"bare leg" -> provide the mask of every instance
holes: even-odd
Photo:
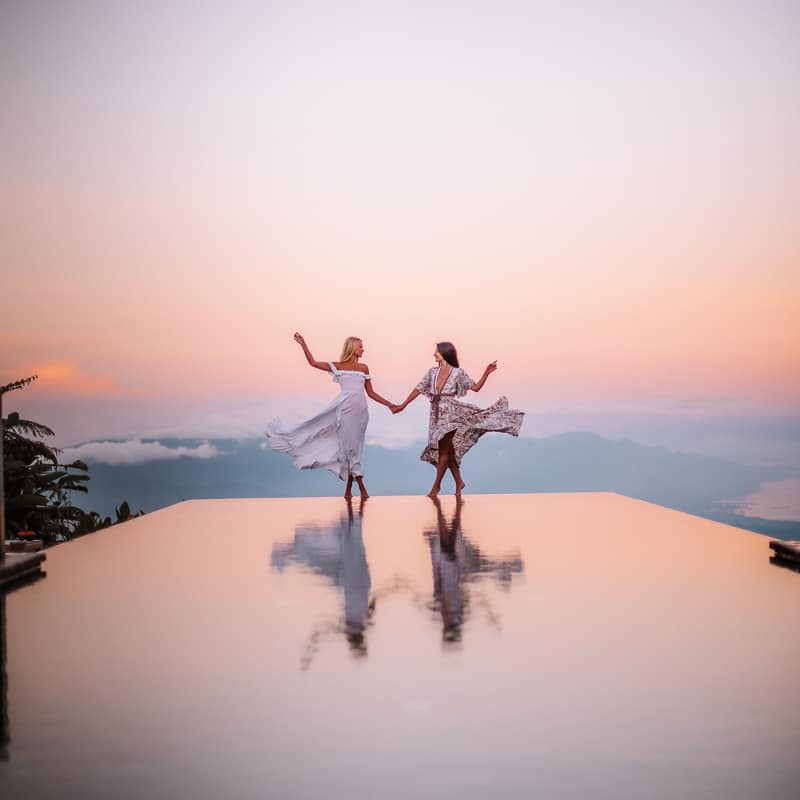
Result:
[[[437,496],[441,487],[441,481],[448,467],[449,458],[448,447],[452,440],[454,433],[449,433],[442,438],[439,442],[438,451],[437,470],[435,479],[432,487],[427,496],[432,498]]]
[[[355,479],[358,485],[360,493],[361,500],[368,499],[369,495],[364,484],[362,476],[356,476]]]
[[[352,489],[353,477],[352,475],[348,475],[345,492],[344,493],[344,499],[350,503],[352,496]]]
[[[457,463],[452,437],[448,444],[447,453],[448,451],[448,464],[456,486],[455,494],[457,498],[461,498],[461,492],[465,485],[461,475],[459,466]]]
[[[433,498],[437,496],[440,490],[441,481],[447,469],[448,459],[447,451],[440,448],[438,452],[438,456],[436,476],[432,487],[427,496]]]

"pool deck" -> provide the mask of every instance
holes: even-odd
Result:
[[[773,566],[769,537],[611,493],[471,495],[458,507],[453,497],[375,497],[349,510],[340,498],[230,499],[183,502],[48,550],[48,578],[1,597],[0,620],[6,667],[0,685],[0,796],[5,800],[216,798],[295,800],[503,798],[562,800],[794,800],[800,796],[800,639],[794,633],[800,613],[800,574]]]

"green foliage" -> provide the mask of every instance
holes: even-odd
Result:
[[[128,520],[132,516],[131,511],[129,505],[126,500],[121,505],[115,509],[116,516],[117,518],[117,522],[123,522]]]
[[[2,420],[3,448],[3,469],[7,535],[13,537],[24,531],[33,531],[49,545],[113,525],[110,517],[103,518],[94,511],[85,512],[71,501],[73,493],[87,493],[88,489],[85,484],[90,479],[88,465],[79,459],[67,464],[59,463],[60,449],[48,446],[41,439],[55,434],[49,427],[33,421],[22,419],[15,411]],[[33,382],[37,375],[0,387],[0,394],[23,388]],[[123,502],[116,511],[117,522],[122,522],[139,515],[132,514],[128,502]]]

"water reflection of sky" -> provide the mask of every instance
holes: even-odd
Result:
[[[800,606],[800,574],[771,565],[767,538],[613,494],[469,496],[460,508],[447,496],[438,507],[425,497],[374,497],[350,516],[340,498],[186,502],[48,551],[47,578],[5,597],[5,761],[0,763],[0,793],[6,798],[274,797],[279,798],[425,797],[670,798],[793,798],[800,783],[799,639],[793,635]]]

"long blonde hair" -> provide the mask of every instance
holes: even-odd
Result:
[[[357,346],[362,340],[358,337],[349,336],[345,340],[342,349],[339,361],[340,363],[349,361],[351,357],[352,357]]]

